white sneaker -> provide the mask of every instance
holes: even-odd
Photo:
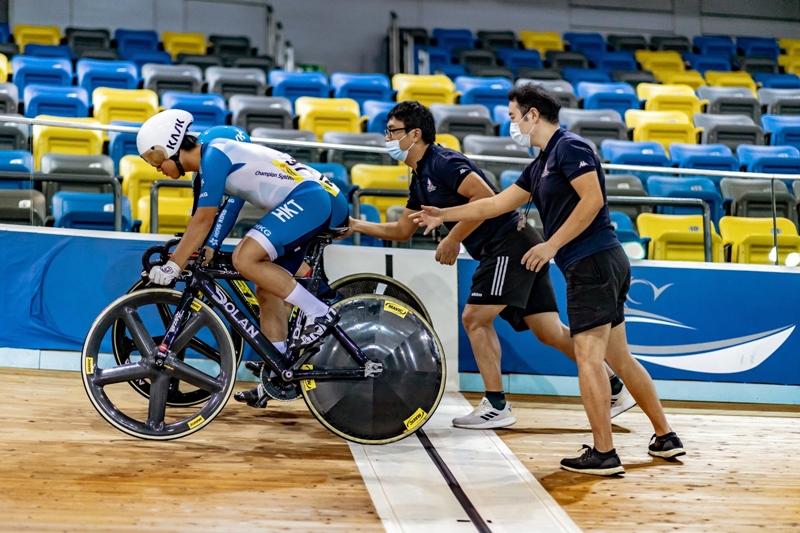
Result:
[[[516,419],[513,414],[510,403],[507,400],[505,406],[502,410],[495,409],[485,396],[476,408],[469,414],[452,420],[453,426],[461,428],[472,429],[489,429],[506,427],[515,423]]]
[[[613,418],[635,406],[636,402],[628,391],[626,386],[623,383],[623,386],[619,393],[611,396],[611,412],[610,417]]]

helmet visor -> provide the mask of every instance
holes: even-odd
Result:
[[[165,148],[160,146],[153,146],[148,150],[141,154],[141,156],[146,162],[155,167],[159,167],[168,157],[167,153]]]

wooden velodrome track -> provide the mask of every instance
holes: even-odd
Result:
[[[231,402],[212,425],[183,440],[155,443],[128,438],[103,421],[87,400],[78,373],[1,368],[0,373],[0,531],[194,531],[385,531],[347,444],[325,430],[309,413],[302,401],[273,405],[258,411]],[[570,473],[557,469],[560,458],[576,455],[581,445],[592,441],[585,416],[576,398],[511,397],[519,423],[497,434],[583,531],[625,533],[673,531],[709,532],[800,531],[800,478],[796,468],[800,426],[800,409],[666,403],[669,418],[683,439],[689,453],[680,464],[650,458],[645,451],[652,430],[643,414],[636,408],[614,420],[615,441],[627,472],[624,478],[607,479]]]

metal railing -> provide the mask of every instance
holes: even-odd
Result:
[[[184,180],[157,180],[151,185],[150,194],[150,233],[158,233],[158,205],[159,193],[161,188],[192,188],[192,182]]]

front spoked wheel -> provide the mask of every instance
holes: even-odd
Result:
[[[233,391],[236,369],[236,354],[227,327],[208,305],[196,299],[163,365],[158,367],[155,356],[158,344],[165,334],[165,328],[161,314],[165,309],[173,315],[182,295],[179,291],[161,288],[136,291],[121,297],[106,308],[93,323],[83,347],[81,369],[84,386],[91,402],[104,419],[124,433],[147,440],[168,440],[183,437],[200,430],[218,415]],[[114,326],[120,320],[131,337],[134,348],[124,364],[118,364],[109,350],[113,341]],[[188,394],[199,390],[206,400],[191,407],[176,407],[169,405],[170,392],[178,389]],[[148,398],[134,393],[129,386],[133,382],[147,385]]]
[[[383,371],[379,376],[359,379],[322,380],[301,380],[301,392],[312,413],[329,430],[345,439],[364,444],[385,444],[405,438],[421,428],[433,414],[441,399],[445,384],[445,358],[440,342],[427,321],[416,311],[398,300],[386,296],[358,295],[344,300],[334,305],[341,317],[339,323],[349,338],[371,359],[382,363]],[[319,351],[308,359],[302,368],[319,370],[328,369],[359,368],[357,363],[334,337],[329,336],[321,343]]]

